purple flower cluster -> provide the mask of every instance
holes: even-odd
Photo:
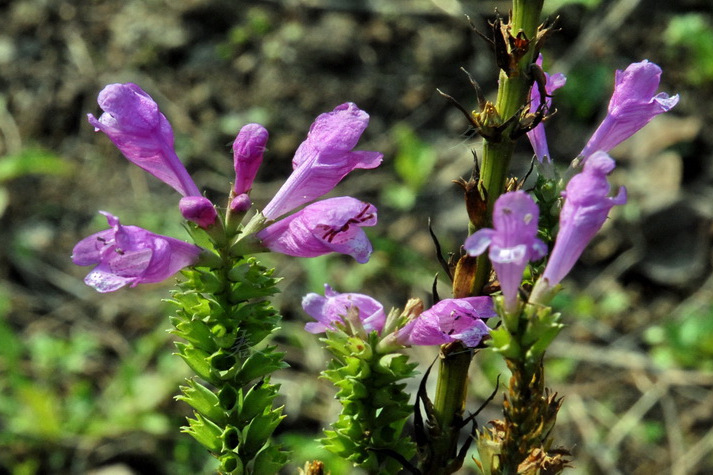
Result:
[[[375,225],[377,220],[376,207],[349,197],[334,198],[311,204],[287,217],[283,216],[331,191],[348,173],[357,168],[376,168],[384,155],[375,151],[352,151],[368,124],[369,115],[352,103],[345,103],[318,117],[312,125],[307,138],[297,150],[293,160],[293,173],[264,210],[263,215],[269,222],[282,218],[256,233],[264,249],[295,256],[311,257],[333,252],[351,255],[359,262],[367,262],[372,251],[371,244],[361,227]],[[202,195],[175,152],[173,130],[153,99],[134,83],[108,85],[99,93],[98,102],[103,111],[99,119],[88,114],[89,123],[107,135],[127,159],[175,189],[183,196],[179,203],[179,209],[184,218],[207,230],[215,226],[219,217],[213,202]],[[78,265],[97,265],[84,281],[101,292],[113,291],[127,284],[157,282],[167,278],[186,266],[196,264],[201,248],[132,226],[120,226],[118,218],[105,213],[112,229],[95,234],[81,241],[74,249],[73,260]],[[266,129],[258,124],[248,124],[241,129],[232,145],[236,177],[230,194],[229,213],[242,214],[253,206],[249,194],[261,163],[269,135]]]
[[[483,319],[496,316],[491,297],[470,297],[460,299],[444,299],[425,311],[415,316],[389,337],[399,346],[423,345],[439,345],[461,340],[466,346],[475,347],[490,331]],[[383,305],[368,295],[356,293],[338,293],[325,283],[325,296],[310,292],[303,298],[302,305],[306,313],[317,321],[305,324],[305,329],[312,334],[335,329],[334,323],[344,321],[350,309],[355,307],[364,330],[381,334],[384,329],[386,321]]]

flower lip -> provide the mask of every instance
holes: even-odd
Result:
[[[114,291],[126,285],[133,287],[141,283],[153,283],[163,281],[185,267],[196,263],[201,252],[200,247],[169,237],[155,234],[136,226],[123,226],[117,217],[105,212],[101,212],[107,219],[110,229],[96,233],[81,240],[73,249],[72,260],[76,265],[97,265],[85,278],[85,283],[102,293]]]
[[[397,341],[406,346],[415,345],[439,345],[456,341],[462,341],[466,346],[473,347],[477,346],[485,335],[489,333],[490,329],[481,319],[496,317],[492,299],[486,296],[455,299],[444,299],[409,322],[399,330],[396,336]]]
[[[368,261],[372,251],[372,246],[362,227],[375,225],[377,221],[377,211],[374,206],[351,197],[338,197],[316,202],[260,231],[257,236],[268,249],[285,254],[300,257],[313,257],[333,252],[350,255],[361,264]]]

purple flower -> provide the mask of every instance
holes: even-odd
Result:
[[[234,165],[236,176],[233,191],[236,196],[248,192],[251,188],[259,168],[262,162],[266,144],[269,137],[268,131],[260,124],[252,123],[243,127],[238,134],[233,144]]]
[[[459,299],[444,299],[409,322],[399,331],[396,338],[398,342],[406,346],[415,345],[439,345],[459,340],[469,347],[476,347],[485,335],[489,334],[489,329],[482,319],[496,316],[491,297],[468,297]]]
[[[560,215],[560,223],[556,241],[540,281],[550,288],[558,284],[572,268],[581,255],[584,249],[605,221],[611,208],[615,205],[626,203],[626,189],[622,186],[615,197],[609,197],[610,187],[606,176],[615,168],[615,162],[606,152],[598,151],[591,155],[584,164],[583,171],[571,179],[562,195],[565,199]]]
[[[281,188],[263,211],[264,216],[272,221],[288,212],[331,191],[348,173],[357,168],[368,169],[375,168],[381,163],[383,154],[371,151],[352,151],[369,122],[369,115],[352,103],[345,103],[335,108],[332,112],[321,114],[312,125],[307,138],[297,150],[293,159],[293,172]]]
[[[166,118],[159,110],[157,105],[150,96],[134,83],[108,85],[99,93],[98,102],[104,112],[97,120],[92,114],[88,114],[88,119],[97,131],[101,130],[107,135],[128,160],[137,165],[172,187],[184,196],[200,196],[200,192],[174,151],[174,140],[172,128]]]
[[[526,133],[530,141],[536,156],[540,163],[551,160],[545,133],[544,123],[542,121],[532,130]],[[548,96],[552,94],[557,89],[565,85],[566,81],[566,76],[562,73],[558,73],[551,76],[547,73],[544,73],[546,81],[545,89]],[[534,84],[530,92],[530,102],[531,100],[530,112],[533,113],[541,106],[542,100],[539,88]],[[550,111],[552,101],[551,97],[546,97],[545,100],[546,105],[545,112]],[[538,66],[542,67],[542,55],[540,54],[536,62]]]
[[[528,262],[543,257],[546,253],[547,247],[541,240],[537,238],[539,211],[537,206],[529,195],[522,191],[515,191],[501,195],[495,202],[493,214],[494,229],[480,229],[467,238],[464,245],[466,251],[472,256],[482,254],[489,247],[489,257],[497,274],[505,301],[505,310],[509,313],[515,310],[517,305],[517,296],[521,281],[523,272]]]
[[[100,212],[106,216],[111,229],[94,234],[80,241],[73,249],[72,260],[76,265],[97,265],[84,279],[86,284],[103,293],[114,291],[126,285],[133,287],[141,283],[153,283],[163,281],[185,267],[196,263],[201,252],[200,247],[172,238],[155,234],[136,226],[122,226],[118,218],[106,212]]]
[[[360,263],[367,262],[372,251],[371,243],[361,227],[375,225],[377,221],[377,211],[374,206],[350,197],[337,197],[311,204],[298,212],[267,227],[257,234],[263,245],[273,251],[300,257],[313,257],[332,252],[336,252],[351,255]]]
[[[678,95],[670,97],[667,93],[656,94],[659,84],[662,71],[658,65],[645,61],[629,65],[624,71],[617,70],[614,91],[609,104],[606,117],[594,133],[580,154],[584,160],[593,153],[599,150],[607,152],[645,126],[652,118],[661,113],[669,111],[677,104],[679,99]]]
[[[305,325],[305,330],[311,333],[321,333],[327,330],[335,330],[334,323],[343,321],[351,307],[356,307],[359,313],[359,317],[365,330],[369,333],[373,331],[381,332],[384,326],[386,318],[382,304],[369,296],[356,293],[340,293],[333,290],[329,285],[325,284],[325,296],[314,293],[310,293],[303,297],[302,304],[303,310],[318,322],[310,322]]]
[[[214,224],[217,218],[217,212],[214,206],[210,200],[202,196],[186,196],[181,199],[179,203],[179,209],[184,218],[195,223],[202,228],[206,229]]]

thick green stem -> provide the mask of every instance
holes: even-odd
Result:
[[[459,344],[444,346],[441,353],[435,401],[435,413],[441,427],[451,427],[454,422],[459,423],[464,410],[465,397],[467,393],[467,375],[472,355],[470,351]]]
[[[455,461],[458,450],[459,434],[465,407],[468,381],[468,370],[472,357],[472,352],[458,342],[442,346],[440,357],[439,369],[434,407],[435,416],[440,430],[439,435],[431,440],[432,456],[423,468],[423,472],[435,475],[443,475],[453,473],[460,468],[460,463]]]
[[[529,49],[519,61],[517,71],[508,75],[501,71],[495,109],[504,122],[514,117],[510,124],[497,139],[486,140],[484,144],[480,180],[487,202],[486,226],[492,222],[492,212],[495,201],[504,192],[507,175],[515,144],[510,134],[517,125],[519,112],[526,105],[528,92],[531,83],[528,69],[533,60],[535,39],[544,0],[513,0],[511,31],[515,37],[521,29],[525,34],[527,39],[532,41]],[[434,408],[443,436],[438,442],[439,446],[434,448],[434,461],[441,464],[438,470],[430,473],[449,473],[446,462],[454,456],[454,449],[457,443],[459,430],[454,430],[454,423],[460,422],[464,410],[467,393],[468,368],[472,356],[471,352],[459,351],[449,352],[450,345],[442,348],[442,357],[440,361],[438,382]],[[479,257],[475,273],[470,290],[470,295],[481,295],[490,275],[490,264],[486,253]],[[465,297],[469,295],[453,295],[457,298]]]

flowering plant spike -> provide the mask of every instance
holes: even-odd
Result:
[[[678,96],[657,92],[662,70],[646,59],[618,72],[607,115],[567,172],[560,177],[557,157],[551,157],[543,127],[555,111],[553,92],[566,84],[565,75],[542,72],[542,48],[554,30],[550,23],[539,23],[543,0],[515,0],[508,20],[497,14],[483,37],[491,48],[499,74],[497,99],[488,102],[471,76],[479,106],[472,113],[448,96],[484,140],[472,178],[456,181],[465,191],[468,237],[441,262],[452,293],[441,299],[442,283],[431,283],[433,305],[426,309],[421,296],[408,299],[401,309],[385,309],[378,299],[360,292],[338,292],[325,283],[324,294],[307,293],[301,303],[310,320],[304,329],[322,342],[331,359],[320,375],[334,385],[341,411],[320,440],[322,447],[368,473],[390,475],[402,471],[433,475],[455,474],[466,466],[486,475],[560,473],[569,466],[569,449],[556,446],[554,428],[562,399],[546,388],[544,359],[549,346],[563,328],[563,317],[549,302],[614,207],[627,201],[625,186],[613,193],[608,179],[616,164],[607,152],[678,102]],[[368,124],[370,115],[349,101],[317,117],[293,157],[291,174],[268,203],[253,203],[256,176],[263,161],[270,160],[268,129],[255,122],[241,127],[232,145],[234,181],[226,177],[226,198],[220,207],[203,195],[175,153],[173,129],[153,99],[135,83],[109,84],[99,94],[100,118],[88,114],[89,123],[106,134],[127,159],[181,193],[178,209],[193,243],[121,223],[118,217],[103,211],[110,227],[84,238],[73,248],[73,263],[92,267],[84,281],[101,293],[181,277],[170,297],[176,353],[194,373],[180,388],[179,398],[193,409],[182,429],[215,456],[221,474],[271,474],[284,470],[290,455],[274,436],[285,416],[273,375],[287,366],[283,353],[271,339],[280,329],[281,316],[271,302],[280,282],[275,271],[262,265],[253,254],[272,252],[306,258],[335,253],[351,256],[357,263],[367,263],[375,250],[364,228],[377,225],[377,207],[349,195],[323,199],[354,169],[374,169],[384,160],[381,152],[355,150]],[[474,421],[480,410],[466,412],[470,364],[485,350],[502,356],[510,376],[502,401],[502,417],[480,426]],[[536,178],[509,176],[516,143],[527,134],[536,157]],[[438,357],[423,373],[420,383],[410,383],[418,366],[408,358],[414,346],[438,346]],[[316,471],[325,469],[319,460],[304,465]],[[467,457],[473,444],[478,458]],[[435,373],[435,391],[428,383]]]
[[[376,224],[376,207],[347,196],[317,202],[273,224],[258,212],[248,223],[241,223],[252,204],[249,194],[266,148],[269,132],[258,123],[243,126],[232,146],[236,179],[228,194],[228,208],[224,214],[202,195],[174,152],[172,128],[151,97],[132,83],[108,85],[99,95],[99,103],[104,112],[98,120],[90,113],[89,122],[108,136],[129,160],[173,187],[183,196],[178,205],[181,215],[190,222],[188,228],[198,246],[132,226],[123,226],[115,216],[104,212],[111,228],[83,239],[75,246],[72,258],[77,265],[96,265],[84,281],[101,292],[113,292],[122,287],[162,281],[181,271],[184,277],[170,300],[176,307],[173,333],[184,341],[176,343],[177,353],[197,375],[187,380],[179,397],[196,411],[183,429],[219,459],[221,473],[273,474],[288,462],[286,453],[271,437],[284,417],[281,407],[273,407],[280,386],[271,382],[271,374],[285,367],[282,353],[264,341],[279,329],[280,316],[267,300],[278,291],[273,271],[261,265],[247,253],[272,251],[299,256],[315,256],[337,251],[351,255],[359,262],[366,262],[373,249],[361,227]],[[350,102],[317,119],[308,138],[295,155],[297,175],[309,180],[300,184],[289,178],[281,198],[272,204],[276,218],[332,189],[352,168],[373,168],[381,162],[380,152],[351,152],[367,124],[369,116]],[[412,444],[398,437],[406,419],[408,397],[398,381],[411,375],[413,368],[403,355],[372,352],[380,358],[368,360],[375,370],[389,373],[377,381],[391,400],[390,416],[379,420],[385,432],[371,439],[408,456]],[[383,308],[374,321],[375,331],[384,326]],[[366,458],[380,463],[381,458],[364,452]],[[364,299],[355,301],[366,308]]]

